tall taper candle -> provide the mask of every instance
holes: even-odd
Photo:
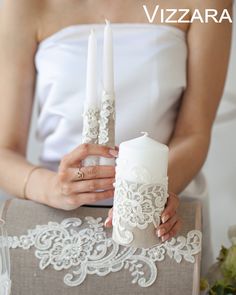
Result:
[[[88,46],[87,68],[86,93],[86,107],[89,108],[94,107],[98,107],[98,94],[97,85],[98,85],[97,81],[98,81],[97,77],[98,73],[97,66],[97,42],[95,34],[93,29],[92,29],[89,37]]]
[[[83,131],[82,142],[85,143],[98,144],[99,126],[99,114],[100,116],[99,101],[97,87],[97,41],[93,30],[92,29],[89,37],[88,48],[87,67],[86,94],[86,98],[84,107],[84,111],[83,118],[84,116],[83,125]],[[99,164],[99,158],[94,156],[90,156],[83,161],[83,166],[93,166]]]
[[[113,52],[113,37],[110,22],[106,20],[106,24],[104,32],[104,37],[103,60],[103,84],[104,90],[102,94],[101,105],[100,119],[99,140],[99,144],[105,145],[114,148],[115,144],[115,102],[114,79]],[[110,159],[101,157],[100,160],[100,165],[115,165],[114,159]]]
[[[113,56],[113,36],[111,27],[110,22],[106,19],[106,24],[104,32],[104,42],[103,61],[103,84],[105,93],[112,95],[114,94],[114,75]]]

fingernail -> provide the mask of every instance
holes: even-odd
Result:
[[[169,219],[169,215],[164,215],[162,218],[162,223],[164,223]]]
[[[161,240],[163,241],[161,242],[164,242],[168,240],[169,238],[169,234],[164,235],[166,236],[162,236]]]
[[[114,157],[118,157],[118,151],[113,149],[110,149],[109,152],[109,154],[113,156]]]
[[[109,217],[107,217],[104,223],[104,225],[106,228],[111,221],[111,218]]]
[[[157,231],[157,236],[160,237],[165,233],[165,230],[163,229],[161,229]]]

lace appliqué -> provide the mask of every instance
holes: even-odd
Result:
[[[138,228],[142,230],[146,229],[151,222],[156,228],[160,223],[160,218],[163,211],[168,198],[167,187],[167,179],[161,184],[141,184],[133,182],[130,182],[119,177],[117,177],[115,187],[115,191],[113,213],[113,224],[116,228],[117,233],[119,240],[126,245],[132,242],[134,237],[133,238],[132,229],[134,228]]]
[[[40,261],[39,266],[42,270],[50,266],[58,271],[63,270],[69,270],[64,279],[64,283],[69,286],[77,286],[84,282],[88,274],[95,274],[99,276],[105,276],[110,273],[119,271],[123,269],[129,269],[132,277],[132,283],[137,283],[142,287],[147,287],[151,285],[155,282],[157,275],[157,268],[155,262],[159,261],[163,261],[166,255],[174,259],[178,264],[184,259],[194,264],[195,260],[194,255],[199,253],[201,249],[201,232],[197,231],[192,231],[188,233],[186,237],[181,236],[149,249],[140,249],[121,246],[115,243],[112,238],[107,236],[103,227],[102,218],[85,217],[83,224],[80,218],[71,218],[63,220],[61,223],[54,222],[50,222],[46,225],[38,225],[34,230],[28,230],[28,234],[18,237],[8,237],[10,248],[21,248],[25,250],[29,249],[34,246],[36,248],[35,255]]]
[[[84,120],[83,121],[83,127],[82,142],[85,143],[92,143],[96,144],[98,143],[99,125],[99,109],[95,107],[85,110],[83,116]]]
[[[104,145],[105,145],[110,141],[109,134],[109,124],[115,121],[115,100],[114,95],[111,95],[104,92],[103,95],[101,105],[100,119],[99,124],[100,124],[99,135],[99,144]],[[111,124],[112,126],[115,124]]]
[[[11,281],[7,275],[8,274],[3,274],[5,275],[0,276],[0,294],[8,294],[10,295],[11,283]]]

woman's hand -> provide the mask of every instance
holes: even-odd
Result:
[[[101,200],[107,199],[113,197],[114,191],[113,182],[114,184],[115,171],[115,167],[111,166],[100,166],[82,167],[82,160],[91,155],[112,158],[117,152],[108,148],[109,147],[89,144],[82,144],[70,153],[63,157],[59,166],[58,173],[53,173],[51,177],[48,179],[47,198],[46,203],[50,206],[66,210],[73,210],[85,204],[91,204]],[[83,175],[83,179],[78,181],[78,172],[81,171]]]
[[[169,193],[168,202],[167,200],[167,205],[161,216],[162,224],[156,229],[156,233],[159,238],[161,238],[162,242],[166,242],[165,241],[170,239],[179,233],[180,230],[182,226],[182,222],[181,220],[177,214],[177,210],[179,206],[179,197],[173,193]],[[105,227],[111,227],[112,225],[112,219],[113,209],[109,209],[108,216],[105,222]]]
[[[167,205],[161,216],[161,221],[162,221],[161,225],[157,228],[156,232],[158,237],[161,238],[162,242],[166,242],[165,241],[170,239],[175,236],[180,232],[182,226],[182,222],[180,218],[177,213],[177,209],[178,209],[180,201],[179,202],[179,197],[175,194],[170,192],[168,198]]]

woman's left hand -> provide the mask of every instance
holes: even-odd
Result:
[[[182,227],[182,221],[178,215],[177,210],[179,206],[180,200],[179,202],[179,197],[175,194],[170,192],[169,195],[166,207],[161,216],[161,220],[162,222],[160,225],[156,230],[157,235],[162,241],[163,242],[170,239],[175,236],[179,233]]]
[[[175,194],[173,193],[169,193],[169,195],[166,207],[161,216],[161,220],[162,222],[160,226],[156,229],[156,233],[159,238],[161,238],[162,242],[166,242],[165,241],[170,239],[178,234],[182,226],[182,222],[178,215],[177,214],[177,210],[179,206],[180,200],[179,202],[179,197]],[[108,216],[105,222],[105,227],[111,227],[112,225],[112,217],[113,209],[112,207],[109,211]]]

